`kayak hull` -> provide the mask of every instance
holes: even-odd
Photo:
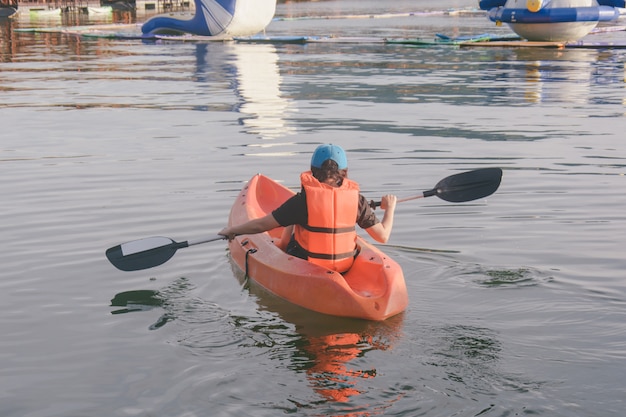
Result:
[[[253,235],[239,235],[229,243],[230,254],[235,264],[251,279],[275,295],[297,305],[323,314],[380,321],[405,311],[408,304],[408,296],[402,269],[395,261],[360,237],[356,240],[361,250],[349,272],[341,274],[285,253],[273,243],[281,237],[282,227],[271,231]],[[259,174],[254,176],[242,190],[233,205],[229,218],[229,225],[241,224],[251,219],[262,217],[271,212],[294,194],[291,190],[265,176]]]

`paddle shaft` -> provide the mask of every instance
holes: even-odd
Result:
[[[425,198],[429,196],[437,194],[435,193],[437,192],[427,195],[424,193],[417,195],[406,197],[399,199],[397,199],[397,203],[400,203],[409,201],[417,199]],[[382,202],[381,201],[377,201],[371,200],[369,204],[372,208],[380,207]]]
[[[425,198],[434,195],[436,195],[437,191],[438,190],[433,189],[433,190],[426,191],[421,194],[400,199],[397,200],[397,202],[404,202],[422,198]]]
[[[219,235],[215,236],[214,236],[191,240],[186,241],[187,245],[185,246],[192,246],[200,244],[207,243],[220,240],[224,240],[227,238],[226,237]]]

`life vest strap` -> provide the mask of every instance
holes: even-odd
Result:
[[[355,250],[348,252],[337,254],[329,254],[315,253],[307,251],[303,249],[303,250],[309,258],[321,259],[326,260],[332,260],[345,259],[353,257],[357,255],[359,251],[355,247]]]
[[[338,234],[343,233],[348,233],[352,232],[356,230],[355,226],[348,227],[336,228],[317,227],[306,225],[302,225],[302,227],[311,232],[320,233]]]

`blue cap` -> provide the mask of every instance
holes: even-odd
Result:
[[[331,144],[325,144],[317,147],[313,154],[311,161],[311,166],[317,168],[321,168],[322,164],[327,160],[331,159],[337,163],[339,169],[347,169],[348,167],[347,158],[344,150],[340,146]]]

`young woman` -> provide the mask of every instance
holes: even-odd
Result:
[[[281,226],[285,227],[282,238],[277,244],[282,249],[293,255],[341,272],[348,270],[357,252],[355,224],[357,224],[378,242],[384,243],[388,241],[392,230],[394,214],[397,200],[396,196],[390,194],[382,196],[381,207],[384,211],[382,222],[378,219],[363,196],[359,192],[359,185],[348,178],[348,167],[346,154],[340,146],[327,144],[316,148],[311,160],[311,170],[304,172],[300,175],[302,190],[267,216],[222,229],[219,233],[232,240],[236,235],[260,233]]]

